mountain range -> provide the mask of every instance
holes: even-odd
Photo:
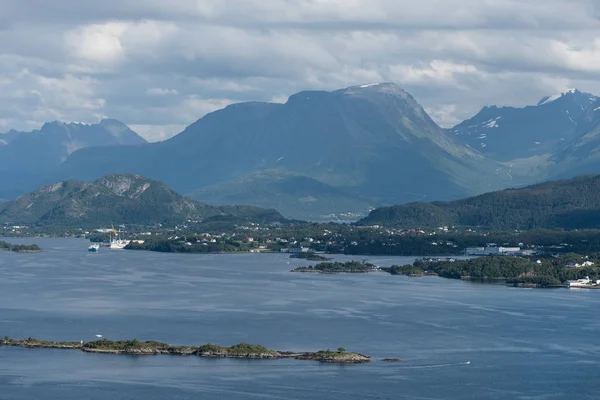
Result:
[[[523,108],[509,107],[486,106],[472,118],[468,119],[448,130],[450,134],[455,136],[458,141],[478,150],[483,154],[497,161],[508,161],[551,153],[561,146],[573,140],[581,130],[582,119],[592,104],[598,101],[597,97],[588,93],[583,93],[576,89],[572,89],[563,93],[542,98],[535,106],[528,106]]]
[[[53,179],[70,179],[91,180],[107,173],[135,173],[161,180],[181,193],[192,193],[200,188],[234,180],[257,172],[276,169],[313,179],[376,203],[388,204],[426,199],[451,199],[504,187],[512,181],[508,168],[457,142],[432,120],[414,98],[394,84],[377,84],[353,87],[331,92],[321,91],[301,92],[290,97],[285,104],[260,103],[256,102],[235,104],[207,115],[187,128],[180,134],[166,141],[137,147],[87,148],[73,153],[60,167]]]
[[[52,183],[43,177],[46,172],[58,167],[71,153],[82,148],[99,146],[134,145],[146,144],[146,140],[134,132],[121,122],[116,120],[106,119],[96,124],[64,123],[56,121],[46,123],[38,130],[23,132],[13,130],[0,135],[0,173],[3,177],[3,183],[0,187],[0,199],[7,199],[12,198],[38,186],[43,183]]]
[[[448,201],[511,187],[519,187],[551,179],[600,172],[600,99],[575,89],[541,99],[536,105],[525,108],[486,106],[476,115],[451,129],[443,129],[434,122],[412,96],[391,82],[350,87],[333,91],[304,91],[291,96],[284,104],[253,102],[235,104],[206,115],[172,138],[159,143],[147,143],[123,124],[114,120],[105,120],[93,125],[50,123],[33,132],[9,132],[0,136],[0,171],[4,178],[0,190],[0,199],[10,199],[42,185],[71,180],[90,182],[108,174],[138,174],[164,183],[175,190],[200,201],[215,204],[248,204],[281,210],[288,217],[313,220],[337,220],[365,216],[373,207],[422,201]]]
[[[146,179],[138,175],[107,175],[94,182],[64,181],[43,187],[9,202],[0,204],[0,223],[23,224],[39,226],[109,226],[113,224],[128,224],[151,225],[161,223],[175,224],[190,220],[200,220],[217,217],[229,217],[239,220],[257,222],[280,222],[285,220],[276,210],[268,210],[250,206],[211,206],[188,199],[173,191],[161,182]]]
[[[376,225],[399,228],[457,226],[507,230],[518,229],[524,230],[538,228],[583,229],[590,228],[600,228],[600,175],[589,175],[566,180],[553,181],[518,189],[511,189],[483,194],[475,197],[449,202],[414,203],[381,208],[372,211],[369,216],[359,221],[358,225]]]

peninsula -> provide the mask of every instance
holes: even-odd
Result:
[[[0,347],[42,348],[79,350],[84,352],[91,353],[126,355],[167,355],[194,356],[214,358],[274,359],[280,359],[287,358],[299,360],[310,360],[320,362],[354,364],[371,362],[370,357],[358,353],[348,352],[343,348],[339,348],[337,351],[323,350],[315,352],[289,352],[270,350],[260,345],[255,345],[244,343],[237,344],[230,347],[226,347],[209,343],[201,346],[177,346],[155,341],[140,341],[136,339],[129,340],[113,341],[105,339],[87,342],[59,342],[42,340],[34,338],[20,339],[13,339],[5,337],[0,342]]]

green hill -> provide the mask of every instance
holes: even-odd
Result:
[[[569,180],[552,181],[519,189],[511,189],[489,193],[461,200],[449,202],[416,203],[380,208],[373,211],[365,218],[359,221],[359,225],[377,225],[393,227],[420,227],[461,226],[480,227],[488,229],[513,229],[556,228],[571,229],[600,228],[600,175],[580,176]]]
[[[0,223],[15,223],[42,226],[48,225],[63,226],[83,226],[119,224],[130,224],[149,225],[159,223],[178,223],[189,219],[198,220],[210,218],[225,218],[229,220],[242,220],[265,223],[285,220],[277,211],[248,206],[211,206],[191,200],[173,191],[160,182],[149,180],[137,175],[107,175],[92,183],[76,181],[65,181],[46,186],[10,202],[0,204]]]
[[[201,188],[193,192],[188,196],[204,203],[225,205],[236,204],[248,204],[278,210],[286,217],[303,220],[320,221],[334,221],[345,220],[354,221],[367,215],[374,207],[375,203],[343,190],[331,186],[308,177],[279,170],[268,170],[249,175],[226,182]]]

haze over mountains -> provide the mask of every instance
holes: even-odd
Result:
[[[28,132],[21,132],[13,130],[0,135],[0,173],[3,177],[3,181],[0,187],[0,199],[7,199],[17,196],[42,184],[53,183],[43,179],[44,175],[61,164],[70,154],[79,149],[94,146],[135,145],[148,143],[138,135],[121,122],[116,120],[106,119],[97,124],[64,123],[56,121],[44,124],[41,129]]]
[[[12,130],[4,134],[0,134],[0,171],[15,169],[30,172],[38,172],[44,169],[57,166],[65,160],[70,154],[79,149],[89,147],[120,145],[131,145],[148,143],[144,139],[120,121],[105,119],[99,123],[90,125],[75,123],[49,122],[43,125],[41,129],[28,132],[20,132]]]
[[[214,204],[249,204],[281,210],[288,217],[313,220],[334,219],[344,215],[365,215],[372,207],[418,201],[453,200],[508,187],[517,187],[553,178],[600,172],[600,99],[575,89],[542,99],[537,105],[522,108],[486,106],[474,117],[450,129],[441,129],[411,95],[391,82],[350,87],[334,91],[305,91],[291,96],[285,104],[253,102],[234,104],[205,116],[171,139],[157,143],[147,143],[119,121],[107,120],[92,126],[53,123],[31,133],[10,132],[0,136],[0,167],[7,178],[0,189],[0,198],[11,198],[41,185],[66,180],[93,181],[107,174],[137,174],[163,182],[170,187],[197,200]]]

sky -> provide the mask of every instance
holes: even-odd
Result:
[[[473,115],[487,104],[521,106],[537,103],[540,98],[574,88],[600,95],[600,0],[309,0],[26,0],[0,0],[0,131],[38,129],[44,122],[55,120],[94,123],[103,118],[120,119],[150,141],[167,139],[209,112],[238,101],[283,101],[300,90],[331,90],[374,82],[395,82],[415,97],[438,124],[448,128]]]

